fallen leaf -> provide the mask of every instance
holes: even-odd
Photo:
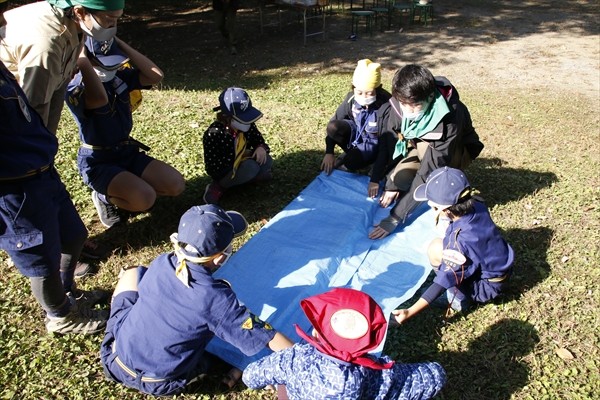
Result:
[[[561,359],[566,360],[573,360],[574,358],[574,357],[570,351],[564,348],[558,348],[557,350],[556,348],[556,353]]]

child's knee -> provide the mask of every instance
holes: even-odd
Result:
[[[167,187],[166,186],[166,191],[165,196],[177,196],[181,194],[184,190],[185,188],[185,180],[183,176],[179,173],[177,173],[170,181]]]
[[[430,264],[434,267],[438,267],[441,265],[442,261],[443,242],[442,238],[435,238],[430,244],[427,251],[429,259]]]
[[[394,184],[399,190],[405,192],[409,190],[415,177],[416,170],[408,169],[400,169],[394,173],[393,173],[391,177]]]

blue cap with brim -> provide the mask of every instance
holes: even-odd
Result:
[[[94,10],[105,11],[116,11],[124,9],[124,0],[46,0],[49,4],[53,5],[58,8],[64,9],[69,8],[73,6],[80,5],[87,8]]]
[[[224,114],[233,118],[239,122],[247,125],[252,123],[261,118],[263,114],[260,111],[253,107],[249,96],[243,88],[231,87],[221,93],[219,97],[220,106],[213,109],[215,111],[220,111]]]
[[[459,203],[461,198],[464,198],[470,194],[470,184],[462,171],[457,169],[446,167],[435,169],[428,177],[425,184],[420,185],[413,193],[413,198],[417,201],[430,201],[444,208],[447,208]]]
[[[87,37],[85,44],[88,51],[88,58],[95,61],[101,67],[106,70],[110,71],[118,69],[128,62],[129,58],[121,51],[115,43],[114,39],[107,41],[99,41],[95,40],[90,37]]]
[[[235,237],[242,235],[247,229],[247,222],[241,214],[235,211],[225,211],[221,208],[217,206],[208,204],[190,208],[180,219],[177,235],[178,242],[190,245],[194,248],[201,257],[209,257],[220,253],[227,249]],[[197,256],[194,254],[188,254],[192,256]]]

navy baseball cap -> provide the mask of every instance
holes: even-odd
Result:
[[[234,238],[243,234],[247,228],[247,222],[241,214],[235,211],[225,211],[217,206],[208,204],[200,206],[194,206],[184,213],[180,220],[177,236],[177,241],[192,246],[197,252],[197,254],[187,254],[193,256],[209,257],[220,253],[227,249]],[[186,249],[182,248],[186,254]]]
[[[90,37],[87,37],[85,44],[88,51],[88,57],[93,60],[102,68],[106,70],[111,71],[118,69],[128,62],[129,58],[121,51],[115,43],[114,39],[107,41],[99,41],[95,40]]]
[[[232,117],[239,122],[247,125],[252,123],[261,118],[263,114],[257,109],[253,107],[249,96],[243,88],[231,87],[222,92],[219,97],[220,106],[214,108],[214,111],[221,111],[226,115]]]
[[[428,177],[425,184],[420,185],[413,194],[413,198],[417,201],[429,201],[436,204],[443,209],[450,207],[458,203],[460,199],[470,194],[470,184],[462,171],[457,169],[446,167],[435,169]]]

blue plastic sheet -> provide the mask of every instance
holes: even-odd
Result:
[[[376,200],[367,197],[368,177],[334,170],[331,175],[321,174],[289,204],[233,255],[228,263],[215,273],[215,278],[221,278],[230,282],[239,299],[254,313],[293,340],[300,341],[293,324],[297,324],[310,334],[312,329],[299,304],[302,299],[325,292],[334,287],[348,287],[365,292],[377,301],[386,315],[413,296],[426,279],[431,270],[426,253],[428,245],[433,238],[440,236],[434,229],[434,214],[425,203],[408,217],[407,224],[397,228],[395,232],[382,240],[372,240],[367,237],[374,225],[389,214],[389,209],[382,209]],[[254,357],[247,357],[233,346],[215,337],[206,349],[239,369],[243,369],[251,362],[269,354],[270,350],[266,348]],[[382,343],[377,352],[384,348]]]

